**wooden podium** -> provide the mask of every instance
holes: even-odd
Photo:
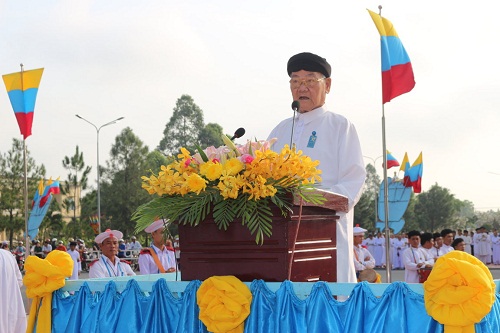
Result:
[[[290,280],[298,282],[320,281],[336,282],[336,229],[337,211],[347,211],[347,198],[330,192],[320,191],[327,200],[325,204],[321,206],[304,203],[296,242],[291,267],[290,263],[299,219],[300,206],[298,200],[294,200],[293,215],[284,218],[278,208],[273,209],[272,237],[264,239],[264,245],[257,245],[254,237],[247,228],[236,221],[230,224],[227,231],[219,230],[210,217],[195,227],[187,225],[179,225],[180,259],[180,268],[183,280],[204,280],[215,275],[233,275],[243,281],[252,281],[256,279],[262,279],[269,282],[275,281],[280,282],[288,279],[289,269],[291,269]]]

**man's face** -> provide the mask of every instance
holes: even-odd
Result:
[[[324,75],[320,73],[301,70],[297,72],[292,72],[291,77],[291,81],[297,81],[301,82],[300,86],[295,88],[290,84],[293,100],[296,100],[300,102],[300,112],[308,112],[324,105],[327,93],[329,93],[331,85],[331,78],[324,78]],[[309,80],[314,80],[312,84],[308,87],[306,83]]]
[[[118,239],[115,237],[110,237],[106,239],[105,239],[101,245],[100,245],[103,256],[104,255],[109,258],[112,258],[117,255],[119,247],[118,244]]]
[[[439,248],[443,245],[443,238],[441,237],[437,237],[433,240],[435,241],[435,245],[438,249]]]
[[[446,234],[443,238],[443,243],[448,246],[452,245],[453,239],[454,238],[452,233],[448,233],[450,234]]]
[[[434,245],[434,239],[431,238],[430,240],[424,243],[423,247],[427,249],[429,249],[433,247]]]
[[[465,251],[465,242],[461,241],[463,242],[458,243],[455,248],[455,250],[464,251]]]
[[[163,238],[164,240],[163,233],[163,229],[161,228],[151,233],[152,238],[154,243],[163,243]]]
[[[363,239],[363,235],[355,235],[354,238],[354,243],[353,241],[354,246],[357,246],[362,243]]]
[[[409,240],[410,245],[414,248],[418,248],[418,247],[420,243],[420,236],[416,235],[414,236],[412,236]]]

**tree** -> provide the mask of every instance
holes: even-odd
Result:
[[[72,209],[74,213],[73,222],[77,222],[76,215],[77,207],[81,205],[81,198],[79,203],[76,202],[76,195],[79,185],[81,192],[87,188],[88,176],[92,168],[89,166],[85,167],[85,164],[82,151],[81,153],[77,145],[75,153],[72,157],[65,156],[62,162],[64,168],[69,171],[66,183],[65,181],[61,187],[61,193],[67,196],[63,203],[63,207],[67,210]],[[73,192],[73,197],[69,196]],[[79,179],[79,173],[82,173]]]
[[[198,141],[199,145],[203,148],[211,146],[218,147],[225,144],[222,139],[223,132],[223,128],[219,124],[213,123],[209,123],[203,128],[201,130],[198,137]]]
[[[18,232],[25,229],[25,218],[24,214],[25,210],[24,191],[24,146],[22,141],[17,139],[13,139],[12,149],[0,156],[0,209],[3,213],[0,216],[0,229],[7,231],[9,239],[12,245],[14,233]],[[32,199],[34,193],[41,178],[43,179],[45,175],[45,167],[42,165],[38,166],[30,155],[29,150],[26,149],[27,176],[28,186],[28,200]],[[28,204],[32,203],[29,200]]]
[[[111,149],[110,155],[110,160],[106,162],[107,167],[100,170],[103,176],[101,186],[101,202],[102,204],[101,229],[110,228],[121,230],[125,236],[133,234],[135,227],[135,222],[131,221],[132,214],[138,206],[148,201],[149,197],[148,193],[141,187],[142,183],[141,176],[148,174],[147,170],[156,167],[147,164],[149,152],[148,147],[143,145],[143,143],[133,132],[128,126],[115,138],[115,142]],[[154,156],[150,157],[149,161],[157,161],[158,153],[154,153]]]
[[[456,211],[455,199],[448,189],[440,187],[437,183],[429,189],[429,191],[420,193],[417,197],[414,209],[416,219],[421,230],[431,232],[439,231],[446,227],[453,228],[456,221],[454,218]]]
[[[176,154],[181,147],[193,150],[198,142],[199,136],[201,131],[204,127],[203,112],[194,102],[193,98],[188,95],[182,95],[177,101],[173,114],[166,126],[163,133],[165,135],[159,144],[159,149],[169,155]]]
[[[376,208],[380,182],[380,177],[377,175],[375,167],[371,164],[367,164],[366,169],[367,174],[365,182],[363,194],[358,202],[355,207],[354,218],[354,223],[360,225],[360,226],[369,230],[375,230]]]

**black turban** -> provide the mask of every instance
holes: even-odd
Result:
[[[290,58],[287,65],[287,71],[289,76],[291,76],[291,73],[303,70],[322,73],[326,78],[330,77],[331,73],[331,68],[330,64],[326,60],[326,59],[311,53],[305,52],[294,55]]]

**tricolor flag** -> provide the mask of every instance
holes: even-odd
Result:
[[[423,173],[423,164],[422,151],[418,157],[410,167],[408,162],[406,163],[407,165],[404,170],[405,171],[403,183],[406,187],[413,187],[413,191],[416,193],[421,193],[421,181]]]
[[[51,179],[47,181],[45,185],[43,180],[44,179],[40,180],[38,188],[34,196],[32,204],[32,210],[31,210],[28,222],[28,234],[31,239],[35,239],[38,233],[39,227],[42,221],[46,214],[51,202],[51,200],[54,194],[60,194],[59,180],[53,181]]]
[[[369,10],[368,11],[376,26],[381,37],[382,78],[383,102],[384,104],[396,97],[412,90],[415,85],[414,77],[411,63],[408,54],[403,46],[393,25],[390,21]]]
[[[17,120],[21,133],[25,139],[32,134],[31,131],[32,127],[35,103],[42,74],[44,69],[42,68],[3,75],[3,79],[8,93],[9,98]]]
[[[400,166],[400,165],[396,158],[388,151],[386,151],[387,155],[387,169],[390,169],[391,167]]]

